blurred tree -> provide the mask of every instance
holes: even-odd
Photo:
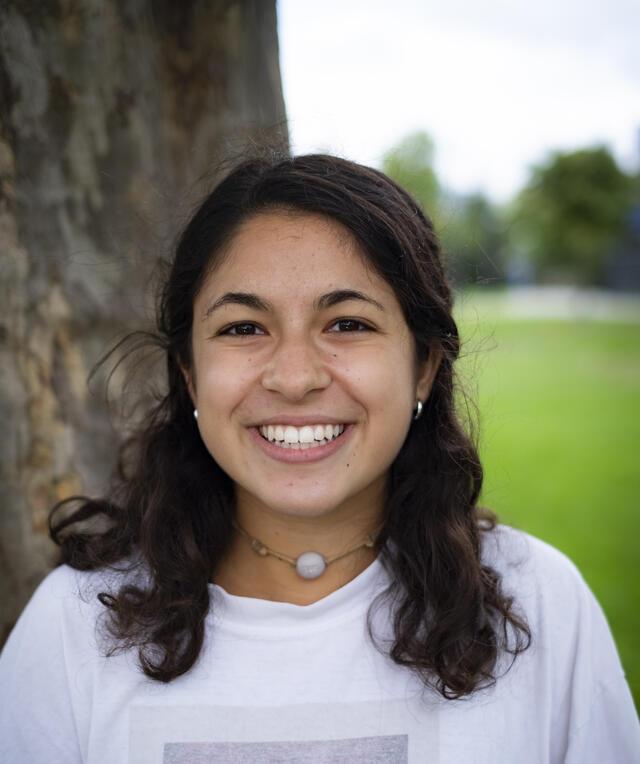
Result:
[[[432,140],[426,132],[421,131],[409,134],[383,156],[382,171],[411,193],[414,198],[419,202],[427,215],[433,220],[437,220],[440,188],[433,166],[434,154],[434,145]]]
[[[118,335],[148,325],[148,280],[160,256],[166,253],[177,230],[212,179],[212,161],[225,155],[232,138],[237,151],[249,141],[264,141],[267,127],[274,142],[286,147],[287,137],[279,68],[275,0],[125,0],[40,3],[29,0],[4,0],[0,5],[0,246],[2,253],[0,280],[0,366],[3,376],[0,400],[3,434],[0,450],[0,483],[4,492],[0,509],[0,640],[51,563],[53,549],[46,532],[47,513],[57,500],[79,492],[104,493],[118,442],[103,401],[87,394],[87,372]]]
[[[480,192],[468,196],[452,197],[440,202],[440,208],[438,230],[442,243],[449,276],[456,287],[479,286],[494,286],[505,283],[506,261],[506,231],[501,211]]]
[[[626,217],[624,233],[616,245],[612,261],[608,263],[606,285],[615,290],[640,292],[640,173],[636,173],[631,179],[632,187],[631,204]]]
[[[479,193],[464,197],[448,193],[440,184],[433,166],[435,150],[431,137],[423,130],[408,135],[386,153],[383,158],[382,168],[384,172],[409,191],[433,222],[442,242],[447,271],[454,284],[459,287],[468,285],[491,284],[504,279],[504,225],[498,211],[485,196]]]
[[[556,153],[545,163],[534,168],[529,182],[515,201],[512,214],[511,243],[513,249],[525,254],[536,266],[541,281],[568,281],[586,284],[603,284],[616,244],[622,236],[632,197],[632,183],[630,178],[620,170],[607,147],[596,147],[568,153]]]

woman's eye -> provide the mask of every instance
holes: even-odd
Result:
[[[237,323],[226,328],[219,332],[220,335],[239,336],[254,336],[255,332],[252,330],[259,330],[260,328],[256,325],[252,323]]]
[[[237,323],[227,327],[219,332],[219,336],[256,336],[265,332],[255,323],[245,322],[243,323]],[[330,326],[340,328],[331,330],[332,333],[349,333],[367,331],[372,331],[368,325],[356,319],[339,319]]]
[[[354,319],[340,319],[331,326],[337,326],[341,327],[340,330],[334,333],[356,332],[365,331],[371,331],[372,328],[362,322]]]

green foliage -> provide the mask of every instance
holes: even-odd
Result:
[[[436,230],[442,241],[446,265],[450,277],[456,285],[491,283],[503,280],[505,267],[505,240],[504,225],[496,208],[480,193],[464,197],[448,194],[438,181],[433,165],[434,155],[434,143],[426,132],[416,132],[407,136],[385,154],[382,167],[384,172],[411,193],[434,224]]]
[[[382,171],[408,191],[420,204],[425,212],[433,221],[437,216],[440,187],[433,167],[434,151],[433,141],[426,132],[416,132],[407,136],[385,154],[382,165]]]
[[[384,155],[382,166],[384,172],[409,191],[433,222],[442,242],[448,273],[456,286],[491,285],[507,281],[527,281],[536,276],[538,281],[595,285],[606,285],[614,256],[638,247],[629,244],[630,211],[634,204],[638,207],[640,176],[632,177],[622,172],[608,149],[602,146],[565,153],[556,152],[545,162],[533,168],[529,182],[507,209],[499,209],[480,193],[464,196],[451,195],[439,182],[434,167],[434,144],[427,132],[419,131],[407,136]]]
[[[603,146],[566,153],[556,153],[545,163],[533,168],[531,179],[515,201],[512,221],[511,238],[515,249],[524,254],[535,263],[542,281],[569,281],[588,284],[600,284],[604,282],[607,266],[613,256],[615,244],[623,237],[625,221],[632,200],[632,179],[619,169],[609,150]]]

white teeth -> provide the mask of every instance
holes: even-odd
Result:
[[[298,427],[290,425],[277,425],[259,426],[259,431],[264,438],[286,448],[306,449],[316,447],[334,439],[344,431],[346,425],[319,425]]]
[[[284,438],[285,442],[293,444],[298,443],[300,439],[299,432],[297,428],[293,426],[287,426],[284,432]]]
[[[300,443],[304,444],[308,444],[314,442],[314,429],[309,426],[303,426],[299,431],[299,439]]]

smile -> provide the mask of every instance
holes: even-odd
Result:
[[[328,439],[324,434],[321,439],[315,440],[315,428],[311,426],[298,428],[288,425],[283,428],[283,440],[276,439],[276,428],[281,426],[273,426],[272,440],[269,439],[269,427],[250,427],[248,430],[252,439],[264,454],[277,461],[293,464],[315,462],[330,456],[340,450],[348,443],[355,428],[354,424],[342,425],[321,425],[325,434],[325,427],[331,427],[331,435]],[[313,434],[313,441],[309,442],[305,440],[309,435],[309,429]],[[293,430],[298,437],[298,442],[287,442],[295,437]],[[300,431],[303,431],[303,442],[300,442]],[[266,438],[263,432],[266,428]]]
[[[282,424],[284,425],[272,425],[259,427],[259,431],[263,438],[282,448],[291,448],[295,450],[306,450],[310,448],[315,448],[325,445],[340,436],[344,430],[346,425],[342,424],[320,424],[298,427]]]

